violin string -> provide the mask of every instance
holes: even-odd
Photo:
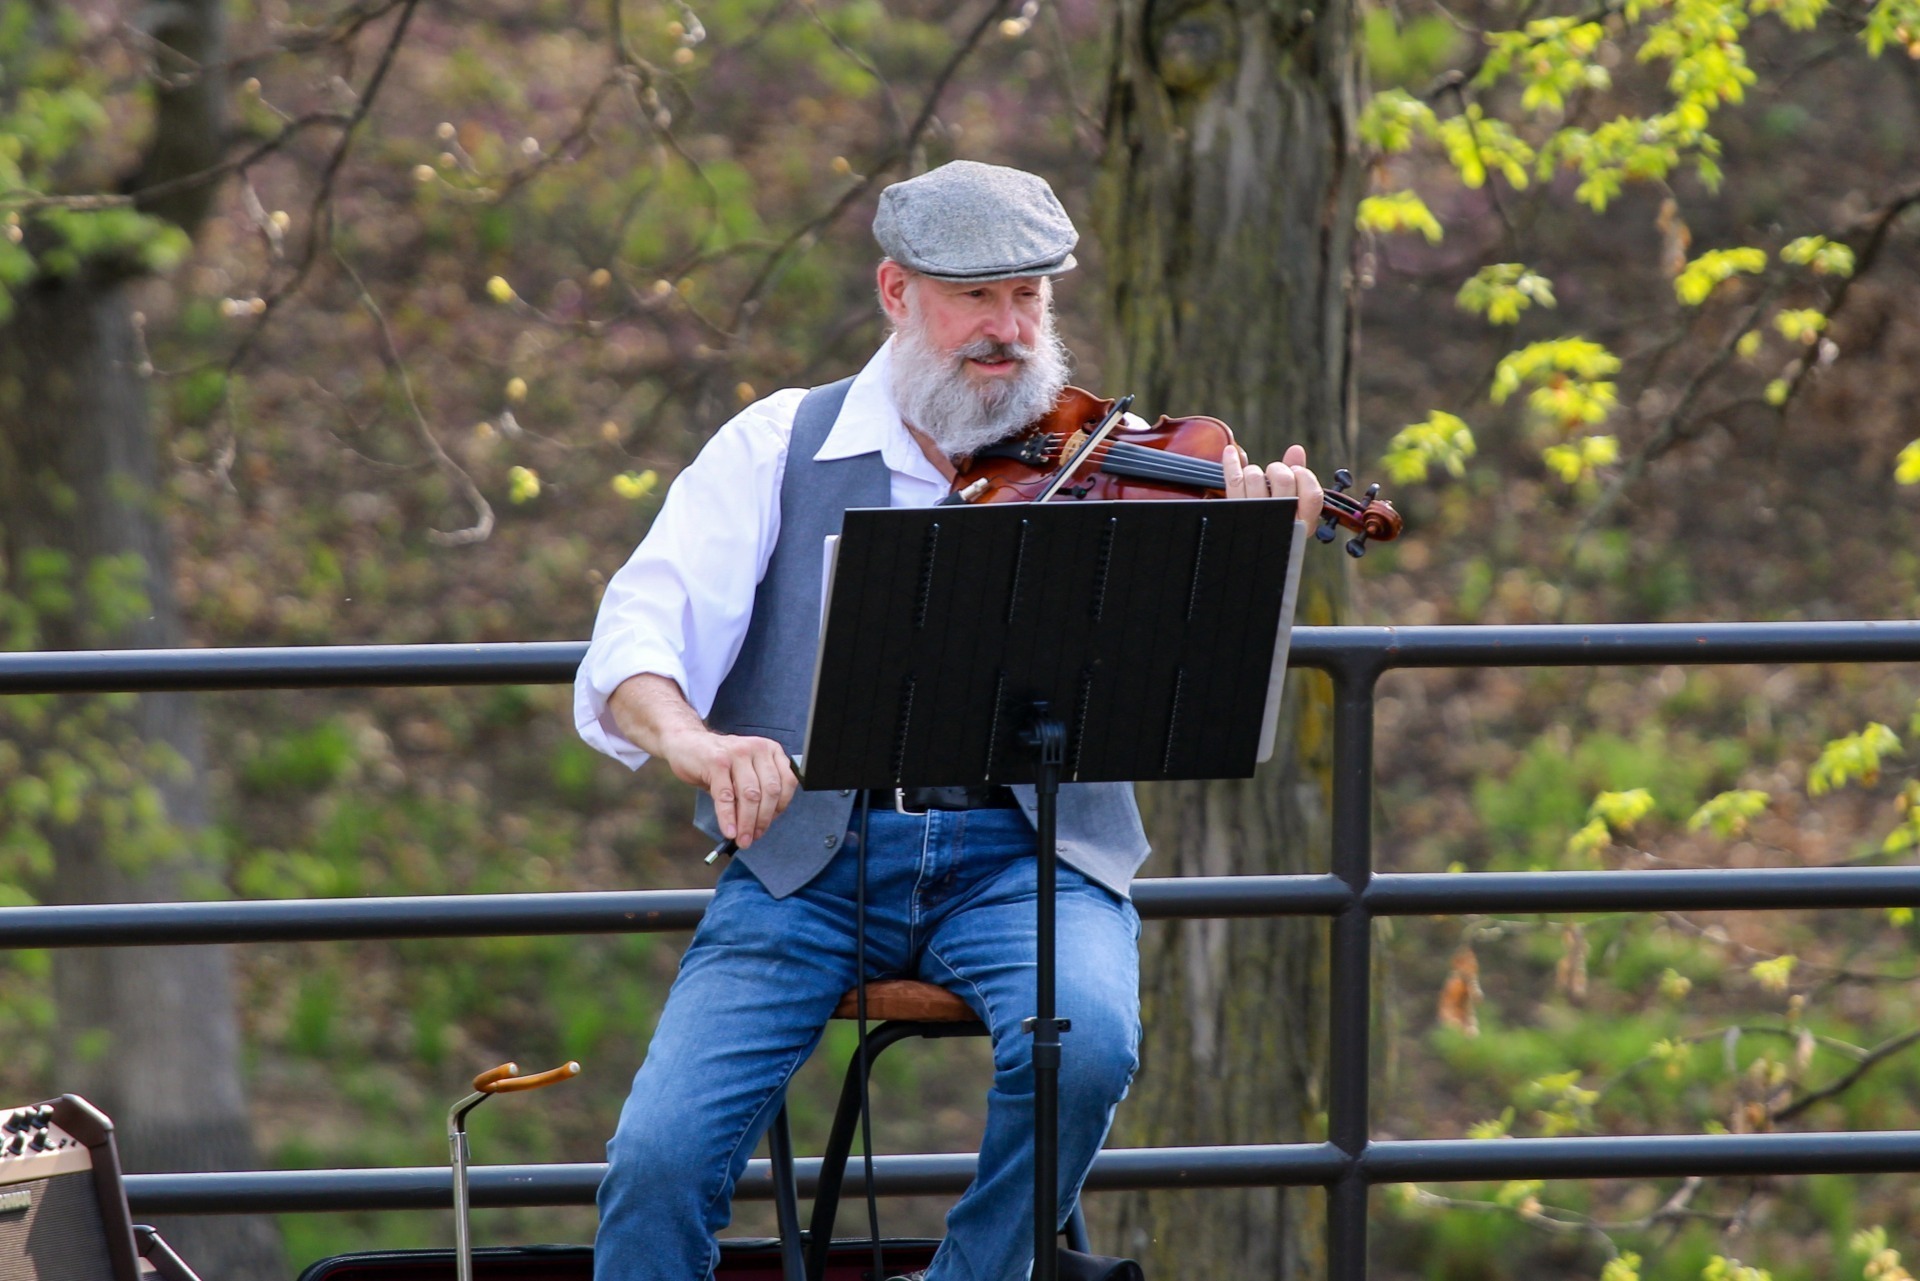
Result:
[[[1101,445],[1086,459],[1103,465],[1110,459],[1124,463],[1133,474],[1141,479],[1215,489],[1224,488],[1224,469],[1222,465],[1129,442],[1115,441]],[[1350,495],[1330,490],[1323,495],[1324,506],[1343,515],[1357,516],[1365,514],[1364,506]]]
[[[1202,488],[1221,488],[1225,482],[1221,465],[1128,442],[1110,442],[1096,449],[1090,456],[1091,460],[1103,464],[1110,459],[1125,462],[1130,472],[1142,479],[1193,485]]]

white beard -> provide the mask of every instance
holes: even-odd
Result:
[[[949,352],[933,348],[917,315],[895,328],[891,378],[896,401],[903,419],[928,437],[951,458],[970,455],[1017,432],[1050,410],[1068,379],[1069,357],[1048,311],[1036,345],[1002,344],[982,339]],[[969,376],[965,362],[974,359],[1013,359],[1022,365],[1012,377],[981,384]]]

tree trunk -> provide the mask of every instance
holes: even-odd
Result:
[[[181,641],[167,542],[156,511],[156,457],[127,286],[117,280],[80,278],[38,283],[16,295],[16,315],[0,332],[0,549],[15,572],[37,552],[64,556],[76,587],[113,558],[138,557],[147,608],[121,627],[91,608],[92,594],[77,589],[74,609],[41,613],[42,643],[47,647],[176,647]],[[54,969],[56,1089],[84,1094],[113,1117],[129,1171],[242,1169],[256,1166],[242,1084],[227,948],[56,950]],[[201,726],[194,703],[186,695],[142,696],[100,733],[130,737],[144,749],[159,746],[175,759],[149,775],[179,836],[174,849],[130,850],[91,812],[72,825],[47,824],[56,860],[48,897],[63,903],[189,898],[211,875],[193,855],[206,817]],[[265,1219],[194,1218],[161,1225],[166,1236],[208,1281],[284,1276],[276,1229]]]
[[[1353,460],[1353,322],[1349,262],[1361,175],[1353,140],[1359,77],[1353,8],[1345,2],[1310,11],[1299,0],[1125,1],[1119,7],[1111,73],[1101,200],[1118,386],[1139,394],[1147,413],[1210,413],[1228,420],[1254,460],[1272,460],[1297,441],[1322,477]],[[1178,922],[1147,931],[1141,959],[1147,1042],[1133,1096],[1117,1115],[1116,1145],[1279,1142],[1323,1137],[1326,949],[1324,922]],[[1210,875],[1325,871],[1329,838],[1331,730],[1329,686],[1311,674],[1290,680],[1277,759],[1252,781],[1171,784],[1141,790],[1158,875]],[[1106,1241],[1143,1261],[1149,1275],[1311,1277],[1324,1269],[1322,1195],[1254,1189],[1096,1198]],[[1298,622],[1321,624],[1339,618],[1346,598],[1344,558],[1310,546]]]
[[[33,564],[63,563],[72,592],[70,604],[41,602],[36,620],[45,648],[174,647],[183,639],[172,588],[172,562],[160,516],[156,456],[148,412],[148,381],[127,290],[138,261],[123,248],[15,290],[13,316],[0,330],[0,568],[24,578]],[[115,1118],[121,1153],[131,1171],[203,1171],[257,1166],[242,1085],[229,951],[219,948],[56,950],[53,970],[56,1088],[85,1094]],[[184,696],[143,696],[103,717],[99,701],[68,702],[51,732],[107,749],[77,819],[44,823],[55,860],[46,896],[57,902],[154,901],[195,896],[217,880],[200,855],[206,819],[201,726],[194,701]],[[217,181],[181,181],[214,167],[226,147],[225,0],[172,0],[139,12],[155,72],[151,133],[123,185],[143,211],[193,234],[217,193]],[[171,1242],[208,1281],[285,1276],[277,1229],[268,1219],[187,1218],[161,1225]],[[129,819],[120,801],[149,786],[164,805],[160,821]],[[26,35],[57,40],[46,5]],[[47,237],[29,222],[26,243],[32,250]]]

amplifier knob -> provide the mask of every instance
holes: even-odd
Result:
[[[38,1152],[47,1150],[49,1146],[48,1133],[43,1130],[35,1132],[27,1146],[33,1151]]]
[[[25,1136],[16,1133],[5,1145],[0,1151],[4,1151],[5,1155],[17,1156],[24,1150],[26,1141]]]

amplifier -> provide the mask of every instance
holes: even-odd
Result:
[[[76,1095],[66,1095],[42,1104],[0,1110],[0,1281],[141,1281],[143,1274],[121,1178],[121,1168],[109,1118]]]

